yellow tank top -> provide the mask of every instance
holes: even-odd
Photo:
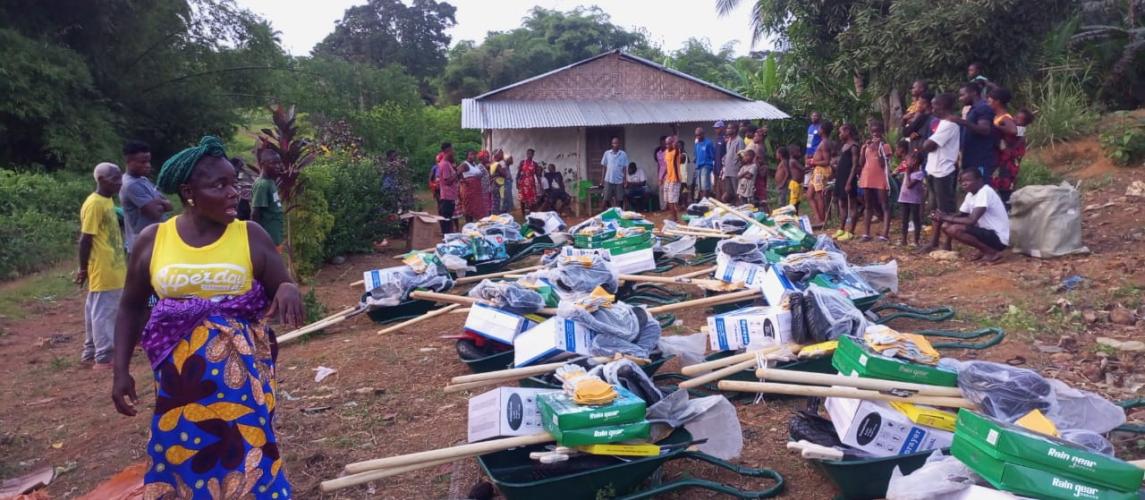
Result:
[[[218,297],[242,295],[251,289],[253,270],[251,261],[247,227],[246,222],[237,220],[228,225],[222,236],[214,242],[203,247],[192,247],[185,243],[176,230],[176,217],[159,224],[153,248],[150,269],[152,287],[159,298],[174,298],[197,297],[207,299]]]

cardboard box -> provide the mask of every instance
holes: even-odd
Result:
[[[963,409],[958,412],[956,431],[959,436],[994,459],[1043,470],[1088,484],[1120,491],[1135,491],[1140,488],[1145,474],[1145,470],[1116,458],[1090,452],[1058,439],[1003,422]]]
[[[858,344],[863,341],[844,336],[839,338],[839,344],[832,358],[832,366],[841,374],[848,376],[856,376],[951,387],[957,387],[957,374],[934,367],[881,356],[868,352]]]
[[[651,426],[647,419],[634,423],[609,426],[595,427],[579,429],[549,431],[561,446],[580,446],[593,444],[612,443],[631,440],[645,440],[649,438]]]
[[[810,282],[820,286],[836,290],[856,304],[867,302],[879,296],[879,292],[873,288],[857,274],[848,270],[839,273],[825,274],[820,274],[814,277]]]
[[[542,417],[537,401],[538,396],[562,391],[554,389],[539,389],[508,387],[501,387],[470,398],[468,405],[468,442],[475,442],[492,438],[517,436],[533,434],[543,431]]]
[[[442,241],[443,237],[440,227],[440,222],[446,218],[424,212],[409,212],[402,215],[401,218],[410,220],[409,233],[407,239],[407,251],[410,251],[434,247],[438,243]]]
[[[648,248],[622,253],[615,251],[611,251],[611,260],[619,274],[636,274],[655,269],[656,265],[654,253],[650,245]]]
[[[526,319],[522,316],[495,308],[484,304],[475,304],[468,313],[464,327],[466,331],[494,341],[508,345],[512,345],[516,336],[525,330]]]
[[[989,451],[978,446],[977,440],[959,434],[954,438],[950,453],[996,488],[1041,499],[1051,499],[1072,500],[1076,499],[1099,500],[1134,500],[1140,498],[1137,491],[1120,491],[1086,482],[1071,476],[1064,475],[1054,470],[1031,467],[996,457]]]
[[[408,270],[409,266],[402,265],[393,267],[368,271],[363,273],[363,283],[366,293],[380,286],[384,283],[400,280],[401,270]]]
[[[742,282],[749,288],[755,288],[762,285],[767,270],[766,267],[760,265],[723,259],[718,263],[715,278],[728,283]]]
[[[762,281],[761,286],[765,300],[768,305],[779,306],[783,304],[783,296],[789,293],[802,292],[801,288],[789,280],[778,265],[769,265]]]
[[[761,345],[767,345],[791,342],[790,327],[791,317],[789,311],[776,307],[762,306],[745,308],[709,317],[707,321],[711,350],[716,351],[736,350],[745,348],[754,342]]]
[[[573,353],[585,355],[589,354],[589,349],[593,335],[588,329],[570,320],[557,317],[553,317],[516,336],[513,342],[514,348],[514,367],[522,367],[537,363],[569,353]]]
[[[579,405],[562,391],[544,395],[537,399],[543,419],[544,429],[550,432],[557,430],[569,430],[637,422],[645,419],[646,411],[646,402],[622,387],[616,387],[618,398],[608,405],[593,406]]]
[[[917,424],[942,430],[953,432],[955,431],[957,417],[955,413],[927,406],[917,405],[910,403],[891,401],[890,406],[905,416],[911,421]]]
[[[845,444],[871,453],[877,456],[901,455],[949,447],[953,439],[953,433],[923,426],[917,425],[885,403],[847,398],[832,398],[826,398],[825,405],[834,427],[841,441]]]

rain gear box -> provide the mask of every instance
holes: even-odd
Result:
[[[863,377],[951,387],[957,387],[957,373],[939,369],[931,366],[885,357],[869,353],[860,345],[860,341],[847,336],[842,336],[832,359],[832,366],[841,374],[848,376],[857,375]]]
[[[538,397],[538,404],[546,430],[550,432],[557,430],[570,430],[638,422],[644,420],[646,413],[646,402],[622,387],[615,387],[619,397],[607,405],[593,406],[576,404],[564,391],[558,391]]]
[[[1096,488],[1135,493],[1141,486],[1145,470],[1115,458],[1085,450],[1056,439],[962,409],[958,414],[956,433],[963,446],[959,446],[965,455],[979,462],[977,466],[971,465],[980,475],[1001,483],[1007,478],[1021,477],[1024,485],[1037,486],[1039,481],[1048,481],[1051,487],[1066,481]],[[1026,471],[1009,471],[997,465],[1004,464],[1039,470],[1045,477],[1030,474]],[[1047,496],[1060,487],[1049,489],[1029,492]],[[1121,498],[1116,496],[1099,496],[1093,498]],[[960,459],[959,452],[953,454]],[[1091,498],[1082,494],[1080,498]],[[968,450],[969,445],[976,450]]]

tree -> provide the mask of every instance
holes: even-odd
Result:
[[[380,69],[370,64],[354,63],[338,58],[317,56],[299,58],[294,61],[292,77],[283,81],[277,94],[278,101],[295,103],[298,108],[309,114],[311,121],[318,121],[347,118],[353,114],[365,112],[384,103],[393,103],[405,106],[419,106],[423,104],[419,90],[418,81],[402,67],[395,64]]]
[[[369,0],[366,5],[350,7],[336,26],[334,31],[315,47],[313,55],[338,57],[353,62],[369,64],[379,69],[398,64],[423,83],[439,74],[446,64],[446,50],[451,40],[446,31],[455,25],[455,7],[447,3],[433,0],[414,0],[409,6],[400,0]]]
[[[651,46],[643,33],[627,31],[611,22],[609,16],[597,7],[579,7],[567,12],[535,7],[523,21],[521,27],[505,32],[490,32],[481,45],[463,42],[450,51],[448,64],[438,82],[440,102],[457,103],[463,98],[470,97],[615,49],[630,51],[640,56],[661,59],[662,54]]]
[[[1145,0],[1090,0],[1082,2],[1082,20],[1084,24],[1072,38],[1073,46],[1079,48],[1101,70],[1102,80],[1098,97],[1121,108],[1132,109],[1145,103],[1145,25]]]
[[[282,161],[282,170],[279,174],[276,182],[287,215],[286,236],[288,261],[293,275],[298,276],[292,236],[292,223],[288,213],[300,207],[299,199],[305,187],[301,181],[302,171],[317,158],[318,150],[314,142],[299,135],[295,106],[287,108],[279,104],[270,107],[274,129],[261,129],[262,135],[258,136],[262,146],[276,152]]]
[[[712,83],[729,88],[735,85],[737,76],[732,62],[734,58],[734,42],[725,45],[717,52],[713,52],[708,41],[695,38],[689,38],[681,49],[673,53],[668,62],[668,66],[679,71]]]

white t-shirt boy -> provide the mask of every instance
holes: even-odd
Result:
[[[984,207],[986,210],[978,220],[976,225],[984,229],[994,231],[1003,245],[1009,246],[1010,222],[1004,204],[993,188],[988,185],[984,185],[975,193],[967,193],[964,201],[960,208],[960,212],[969,214],[979,207]]]

